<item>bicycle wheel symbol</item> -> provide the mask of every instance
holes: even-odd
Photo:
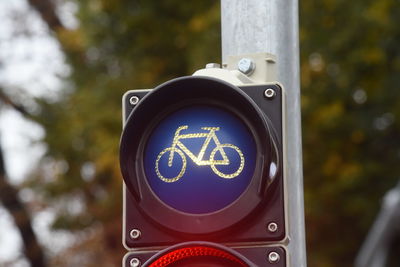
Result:
[[[168,183],[172,183],[178,181],[184,174],[186,170],[186,164],[187,164],[185,155],[184,154],[180,149],[178,149],[171,147],[169,147],[164,149],[164,150],[160,152],[156,160],[155,169],[158,177],[163,181]],[[180,156],[182,164],[181,168],[178,174],[174,177],[166,177],[162,175],[159,168],[159,164],[160,160],[163,162],[168,162],[168,164],[163,164],[168,166],[170,168],[169,169],[173,170],[175,166],[178,166],[179,162],[180,161],[176,160],[175,153],[176,153]],[[170,153],[173,153],[171,162],[169,159],[165,159],[164,155],[166,154],[167,157],[170,157]],[[160,159],[163,158],[163,160]]]
[[[229,179],[231,179],[237,177],[242,171],[244,167],[244,158],[243,154],[239,148],[238,147],[231,144],[222,144],[219,146],[215,147],[212,151],[210,155],[210,166],[215,174],[216,174],[222,178]],[[226,166],[230,164],[230,160],[228,159],[226,163],[226,164],[217,163],[218,161],[214,159],[218,151],[222,152],[221,151],[225,154],[226,154],[226,148],[232,149],[238,154],[240,159],[240,163],[238,169],[235,171],[231,173],[224,173],[216,168],[218,167],[216,166]]]

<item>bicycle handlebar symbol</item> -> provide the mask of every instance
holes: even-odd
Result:
[[[187,160],[186,156],[188,156],[193,162],[199,166],[210,166],[215,174],[222,178],[229,179],[237,177],[243,170],[245,161],[244,156],[240,149],[236,146],[231,144],[221,144],[215,132],[221,128],[217,127],[202,127],[201,129],[209,132],[199,133],[181,134],[181,131],[189,128],[186,124],[177,128],[171,146],[164,149],[158,155],[155,164],[155,169],[158,177],[164,182],[171,183],[178,181],[184,174],[186,170]],[[172,167],[175,157],[175,153],[181,158],[182,166],[177,176],[169,178],[164,176],[160,171],[159,166],[160,160],[164,155],[168,156],[168,167]],[[229,165],[230,161],[224,149],[232,149],[239,155],[240,161],[238,169],[232,173],[224,173],[216,168],[220,165]],[[197,155],[193,154],[180,140],[185,139],[191,139],[193,138],[205,138],[205,140],[201,147],[200,151]],[[213,140],[216,146],[211,152],[208,160],[204,160],[203,158],[211,140]],[[214,159],[218,151],[222,157],[222,159]]]

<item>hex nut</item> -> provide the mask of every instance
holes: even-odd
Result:
[[[243,58],[239,60],[237,64],[238,70],[244,74],[248,75],[252,74],[255,69],[255,64],[252,59],[248,58]]]

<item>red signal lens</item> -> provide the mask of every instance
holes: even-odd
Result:
[[[183,266],[188,267],[197,267],[204,266],[211,267],[213,266],[218,267],[247,267],[249,266],[237,257],[228,252],[217,248],[204,246],[194,246],[190,247],[186,247],[177,249],[169,252],[163,255],[159,258],[149,265],[149,267],[179,267]]]

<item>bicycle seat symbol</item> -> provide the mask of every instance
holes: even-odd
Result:
[[[184,125],[177,128],[171,146],[164,149],[158,155],[155,164],[155,169],[158,177],[163,181],[169,183],[176,182],[183,176],[186,171],[187,159],[187,155],[197,166],[210,166],[213,172],[221,178],[230,179],[237,177],[243,170],[245,162],[244,155],[238,147],[232,144],[221,144],[216,134],[220,127],[201,127],[202,130],[209,131],[207,132],[181,134],[181,131],[188,129],[188,125]],[[238,154],[240,161],[238,168],[233,173],[225,173],[217,169],[217,166],[223,165],[227,166],[231,163],[225,151],[227,149],[231,149]],[[173,167],[174,162],[180,157],[182,166],[178,174],[174,177],[167,177],[162,174],[159,167],[160,161],[163,157],[162,163],[166,161],[165,156],[169,157],[167,163],[168,167]],[[200,149],[199,153],[195,155],[180,141],[184,139],[194,139],[197,138],[206,138]],[[213,140],[216,146],[211,152],[208,160],[203,159],[207,149],[210,144],[211,140]],[[217,152],[219,152],[221,159],[216,159]]]

